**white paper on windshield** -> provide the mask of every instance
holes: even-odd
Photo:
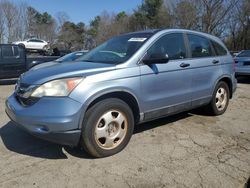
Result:
[[[127,41],[132,42],[143,42],[148,38],[131,38]]]

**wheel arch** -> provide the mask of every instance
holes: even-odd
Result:
[[[139,101],[138,101],[136,96],[130,92],[126,90],[115,90],[113,91],[107,92],[98,94],[93,97],[87,101],[83,111],[83,114],[80,123],[80,129],[82,125],[82,124],[85,114],[89,108],[90,108],[95,104],[100,101],[109,98],[117,98],[125,102],[131,109],[133,113],[134,117],[135,123],[138,123],[140,120],[140,112]]]
[[[230,100],[232,98],[233,94],[233,83],[231,77],[227,75],[223,75],[225,76],[220,77],[217,81],[214,87],[215,88],[218,83],[222,81],[223,81],[228,85],[230,94]]]

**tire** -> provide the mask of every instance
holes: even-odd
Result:
[[[42,51],[47,52],[49,50],[49,46],[47,45],[45,45],[42,49]]]
[[[26,48],[24,44],[22,43],[21,43],[17,45],[25,49]]]
[[[229,88],[226,82],[222,81],[220,81],[216,86],[214,91],[213,94],[212,99],[208,106],[207,105],[207,110],[209,114],[217,116],[218,115],[222,115],[226,110],[228,106],[229,102],[229,97],[230,95]]]
[[[126,103],[119,99],[114,98],[110,98],[101,101],[95,104],[87,110],[82,126],[82,134],[80,144],[90,155],[97,158],[110,156],[115,154],[119,152],[125,148],[129,141],[133,133],[134,127],[134,117],[131,109]]]

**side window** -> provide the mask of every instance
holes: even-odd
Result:
[[[29,42],[34,42],[43,43],[43,41],[36,39],[30,39]]]
[[[35,42],[42,43],[43,43],[43,41],[36,39]]]
[[[183,37],[183,34],[179,33],[174,33],[176,34],[168,34],[162,37],[156,42],[151,46],[147,53],[149,57],[150,56],[154,55],[155,56],[158,54],[167,54],[170,60],[181,59],[187,58],[186,57],[186,50]]]
[[[16,57],[14,58],[19,58],[20,56],[19,50],[17,46],[2,46],[2,57],[5,59],[12,58]]]
[[[14,46],[13,49],[13,54],[15,57],[19,57],[20,56],[19,49],[17,46]]]
[[[213,56],[212,49],[212,48],[208,39],[205,38],[200,36],[189,34],[188,35],[189,45],[191,50],[191,54],[193,58],[202,57],[208,57]]]
[[[2,46],[2,54],[3,58],[11,58],[15,55],[13,53],[12,46]]]
[[[227,55],[227,50],[219,44],[217,42],[213,41],[210,42],[212,43],[214,50],[215,48],[216,55],[220,56]]]

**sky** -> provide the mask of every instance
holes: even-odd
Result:
[[[70,21],[77,23],[81,21],[88,25],[90,21],[94,19],[94,17],[99,15],[104,11],[112,12],[117,13],[123,11],[131,13],[135,8],[142,3],[142,0],[25,0],[22,2],[25,2],[29,5],[33,7],[37,10],[41,12],[45,12],[45,11],[54,16],[55,16],[57,12],[62,12],[60,11],[66,12],[69,17],[70,17]],[[21,2],[20,0],[14,0],[17,2]]]

